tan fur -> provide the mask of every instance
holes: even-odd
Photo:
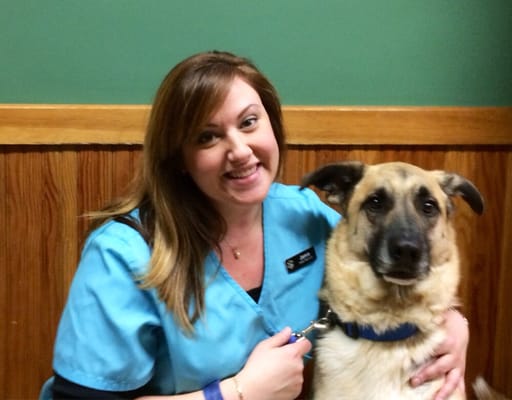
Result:
[[[479,376],[472,385],[478,400],[510,400],[509,398],[503,395],[492,388],[488,384],[483,377]]]
[[[330,199],[341,204],[344,217],[332,234],[327,246],[325,285],[320,295],[343,320],[371,326],[382,331],[406,322],[416,324],[420,332],[411,338],[394,342],[375,342],[363,339],[353,339],[348,337],[337,327],[330,330],[317,341],[315,353],[314,398],[318,400],[345,399],[355,400],[390,399],[432,399],[442,382],[438,381],[430,382],[417,388],[411,387],[409,380],[416,370],[431,357],[437,345],[444,340],[445,333],[441,328],[445,311],[457,303],[456,294],[459,281],[459,260],[455,239],[455,233],[450,220],[450,197],[439,183],[448,176],[442,171],[426,171],[406,163],[387,163],[363,167],[363,173],[348,196],[339,188],[332,189],[332,185],[319,184],[316,175],[306,177],[306,185],[313,184],[330,192]],[[363,204],[371,193],[378,188],[384,188],[393,199],[393,208],[382,218],[385,224],[390,224],[407,214],[409,223],[421,225],[421,217],[415,208],[414,197],[420,187],[426,187],[439,205],[439,214],[433,226],[429,226],[427,235],[430,246],[428,274],[410,285],[398,285],[384,280],[371,269],[369,259],[369,241],[376,228],[364,210]],[[463,393],[455,392],[449,399],[465,399]],[[449,176],[458,184],[458,175]]]

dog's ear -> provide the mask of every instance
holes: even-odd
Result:
[[[473,183],[467,179],[457,174],[443,171],[434,171],[434,172],[441,187],[448,196],[461,196],[472,209],[476,213],[480,215],[483,213],[484,207],[484,200],[482,195]]]
[[[301,182],[301,189],[307,186],[312,185],[323,191],[328,192],[327,201],[334,204],[339,204],[343,205],[346,201],[355,185],[360,181],[364,174],[365,164],[357,161],[342,162],[324,165],[316,170],[304,176]]]

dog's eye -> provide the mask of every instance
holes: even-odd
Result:
[[[374,194],[367,199],[365,203],[365,208],[369,210],[369,211],[376,212],[382,210],[384,206],[384,200],[381,195],[375,194]]]
[[[425,215],[430,215],[428,216],[434,215],[437,213],[438,209],[437,203],[435,201],[431,200],[428,200],[424,202],[422,206],[422,210]]]

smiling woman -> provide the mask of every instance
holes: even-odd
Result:
[[[242,390],[247,397],[293,399],[300,393],[303,381],[303,356],[312,348],[309,339],[287,345],[291,334],[290,325],[297,329],[316,317],[318,306],[317,294],[323,273],[323,253],[297,273],[289,274],[284,261],[304,247],[317,246],[319,252],[339,214],[327,206],[312,192],[274,182],[280,167],[280,154],[285,144],[280,105],[274,88],[249,60],[227,53],[215,51],[197,54],[182,61],[165,77],[156,95],[144,143],[142,168],[127,195],[94,215],[95,223],[84,247],[57,333],[53,366],[55,371],[53,398],[67,398],[83,387],[102,396],[170,395],[192,399],[233,397]],[[292,300],[299,297],[306,301],[299,306]],[[299,222],[291,232],[289,221]],[[92,340],[99,335],[102,342]]]

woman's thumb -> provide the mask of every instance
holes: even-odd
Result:
[[[277,333],[275,335],[268,339],[268,343],[270,347],[280,347],[284,345],[289,343],[290,337],[292,332],[290,327],[286,327]]]

